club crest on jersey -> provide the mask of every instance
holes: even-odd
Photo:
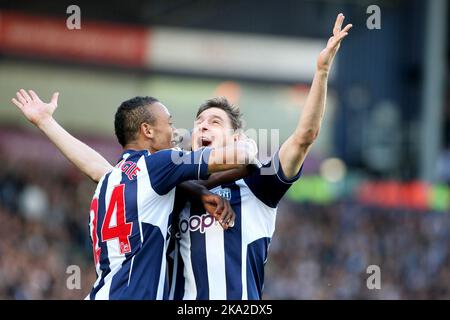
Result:
[[[120,242],[120,252],[122,252],[127,253],[131,251],[130,247],[127,243],[123,242]]]
[[[223,198],[229,200],[230,202],[231,198],[231,190],[228,188],[222,188],[220,189],[215,192],[213,193],[215,193]]]

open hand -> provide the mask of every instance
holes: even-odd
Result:
[[[33,90],[27,91],[21,88],[16,94],[17,99],[13,97],[12,102],[20,109],[27,119],[35,125],[38,126],[46,120],[51,119],[54,112],[57,107],[57,103],[59,94],[58,92],[54,93],[49,103],[43,102]]]
[[[321,70],[327,72],[329,71],[332,64],[334,58],[339,48],[342,41],[348,34],[348,32],[352,26],[352,24],[348,24],[342,29],[343,22],[345,18],[341,12],[337,17],[333,30],[333,35],[328,41],[326,48],[322,50],[318,58],[317,65],[318,70]]]

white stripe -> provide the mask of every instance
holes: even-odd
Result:
[[[176,279],[177,281],[178,267],[178,262],[179,264],[178,258],[178,254],[179,246],[178,241],[175,241],[174,256],[173,270],[172,275],[172,279],[170,291],[169,296],[169,300],[173,300],[174,298],[175,291],[175,287],[177,284]]]
[[[131,262],[129,273],[127,286],[129,286],[132,272],[133,264],[135,256],[133,256]]]
[[[109,267],[111,271],[105,278],[103,287],[98,291],[95,298],[100,300],[103,299],[109,299],[110,288],[113,276],[121,269],[122,262],[125,260],[125,254],[120,254],[119,243],[117,239],[113,239],[105,242],[108,250]],[[108,180],[108,184],[105,195],[105,202],[104,204],[107,211],[111,197],[114,187],[120,184],[122,176],[121,170],[117,168],[114,168],[111,173]],[[113,213],[113,217],[117,215]]]
[[[242,240],[242,287],[243,285],[242,300],[248,300],[247,277],[247,249],[249,244],[259,239],[266,237],[272,238],[274,232],[276,220],[276,208],[272,208],[266,205],[255,196],[243,180],[243,178],[235,183],[240,187],[241,195],[241,220]]]
[[[241,274],[242,280],[242,300],[248,300],[247,283],[247,244],[243,240],[241,244],[242,248],[241,247],[242,255]]]
[[[209,287],[209,300],[226,300],[227,298],[226,282],[225,257],[224,235],[223,228],[218,223],[214,223],[214,225],[210,226],[205,233],[205,239],[207,268]]]
[[[175,188],[172,189],[164,195],[160,195],[155,192],[152,186],[152,184],[144,158],[139,159],[140,173],[138,177],[138,209],[140,221],[151,224],[159,228],[165,240],[166,239],[168,224],[168,218],[173,209],[175,196]]]
[[[99,285],[101,278],[100,262],[95,267],[97,275],[97,278],[93,286],[93,288],[95,288]],[[94,198],[98,198],[103,183],[106,176],[106,173],[100,180],[97,186],[96,190],[94,194]],[[93,222],[94,214],[92,211],[90,214],[90,231],[91,231],[90,235],[92,236],[93,228]],[[97,248],[100,247],[98,246],[100,240],[97,234],[97,242],[95,245],[93,242],[93,247],[94,245],[96,249]],[[90,300],[90,293],[87,298],[88,299]],[[97,219],[97,223],[98,225],[98,221]]]
[[[206,148],[203,148],[202,152],[201,153],[199,162],[198,167],[198,180],[201,180],[200,174],[201,172],[201,166],[203,162],[203,153],[205,152]],[[195,159],[194,160],[195,162]]]
[[[275,228],[277,209],[269,207],[256,197],[251,190],[246,184],[242,178],[237,183],[241,190],[241,199],[243,196],[247,200],[241,201],[241,211],[243,215],[242,221],[246,222],[242,226],[242,230],[246,230],[243,234],[246,238],[247,245],[261,238],[267,237],[272,238]],[[251,221],[246,220],[250,215],[251,217]],[[245,214],[245,213],[252,213],[251,215]]]
[[[249,193],[249,189],[247,185],[243,184],[243,179],[235,182],[240,187],[241,205],[241,269],[242,291],[242,300],[248,300],[247,279],[247,247],[248,243],[247,236],[249,231],[247,228],[248,224],[254,223],[254,212],[259,208],[255,207],[249,206],[249,204],[252,200]],[[248,213],[252,213],[249,216]]]
[[[166,276],[165,278],[166,272],[166,267],[167,262],[166,257],[167,250],[169,243],[169,241],[165,240],[165,244],[164,249],[162,253],[161,261],[162,261],[159,279],[159,283],[158,288],[156,300],[162,300],[164,297],[164,292],[165,284]]]
[[[93,222],[95,215],[94,211],[90,211],[89,216],[90,214],[90,219],[89,226],[91,241],[93,241],[92,237],[93,233]],[[97,198],[98,199],[102,184],[104,180],[106,175],[104,175],[99,181],[93,197],[93,199]],[[100,267],[100,263],[98,263],[95,267],[97,275],[97,279],[95,283],[94,282],[94,287],[97,286],[100,280],[101,272]],[[97,236],[97,243],[92,243],[93,248],[93,252],[94,252],[94,248],[97,249],[99,248],[99,240]],[[98,223],[98,216],[97,218],[97,225]]]
[[[180,242],[180,253],[182,257],[184,265],[184,269],[183,273],[185,281],[183,300],[196,300],[197,292],[194,274],[192,266],[191,253],[190,254],[191,249],[190,232],[188,229],[185,233],[181,233],[182,240]],[[180,219],[189,219],[190,208],[190,204],[188,203],[180,214]]]
[[[144,212],[142,207],[143,201],[142,201],[149,193],[150,182],[149,181],[146,164],[144,155],[137,162],[137,166],[140,170],[137,177],[137,209],[139,226],[141,241],[141,246],[144,240],[143,237],[142,223],[143,215],[142,213]]]

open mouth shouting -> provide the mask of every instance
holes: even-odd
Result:
[[[207,147],[211,146],[212,143],[212,139],[206,138],[208,137],[201,137],[200,140],[199,146],[200,145],[203,147]]]

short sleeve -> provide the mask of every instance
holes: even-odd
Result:
[[[159,151],[146,157],[146,164],[152,187],[158,194],[162,195],[167,193],[180,183],[184,181],[191,180],[207,179],[208,175],[208,162],[211,151],[211,148],[203,148],[199,150],[191,152],[176,150],[165,150]]]
[[[273,208],[277,207],[278,203],[293,183],[297,181],[300,177],[303,169],[303,164],[296,175],[290,179],[286,177],[282,169],[279,158],[279,152],[277,151],[269,162],[265,164],[260,168],[256,169],[254,172],[244,179],[245,182],[256,197],[268,206]]]

